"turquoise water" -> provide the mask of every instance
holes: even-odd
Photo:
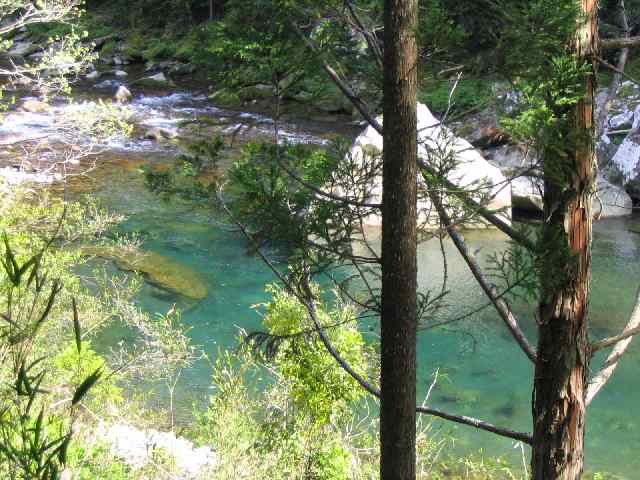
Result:
[[[184,310],[183,320],[191,329],[189,335],[212,359],[220,348],[234,348],[240,327],[249,330],[260,327],[260,317],[250,306],[267,299],[263,285],[273,281],[273,276],[255,256],[247,255],[247,243],[208,207],[174,199],[168,202],[145,190],[142,173],[106,163],[104,167],[102,186],[96,193],[110,208],[129,215],[120,230],[139,234],[144,239],[144,248],[170,257],[201,273],[211,292],[202,302],[187,301],[147,285],[138,298],[139,305],[148,312],[165,312],[174,301]],[[518,348],[493,310],[488,308],[466,320],[444,327],[421,331],[419,343],[419,393],[425,395],[437,368],[440,376],[431,398],[431,404],[454,413],[472,415],[500,425],[525,431],[530,431],[530,411],[532,366]],[[587,441],[588,469],[612,472],[632,479],[640,464],[636,449],[640,441],[640,426],[632,413],[640,400],[640,387],[637,381],[640,370],[640,350],[636,343],[624,359],[611,382],[595,401],[589,415]],[[632,308],[639,282],[640,235],[628,231],[639,222],[633,219],[601,221],[595,228],[592,317],[593,335],[599,337],[614,333],[623,326]],[[482,293],[474,283],[451,245],[447,244],[450,289],[449,305],[434,321],[457,317],[485,303]],[[481,449],[491,455],[505,455],[514,462],[520,462],[520,450],[514,448],[514,442],[453,424],[436,421],[434,426],[441,434],[455,436],[457,447],[464,451],[477,452]],[[193,402],[206,398],[210,383],[210,365],[206,362],[200,362],[184,373],[176,395],[176,402],[186,416]],[[439,288],[442,270],[438,244],[430,243],[420,248],[420,280],[422,289]],[[504,248],[504,237],[498,232],[468,232],[467,239],[485,260],[491,252]],[[535,338],[533,315],[535,306],[521,302],[513,306],[530,338]],[[273,258],[283,261],[276,251],[271,251]],[[599,366],[600,356],[592,367]]]
[[[275,278],[256,256],[247,254],[247,242],[207,205],[173,199],[166,201],[146,190],[140,165],[169,163],[176,154],[175,148],[138,140],[131,143],[116,144],[100,157],[93,184],[83,184],[80,189],[95,194],[104,206],[128,216],[119,230],[140,235],[144,249],[164,255],[196,271],[208,286],[209,296],[201,301],[190,301],[147,284],[135,301],[148,313],[167,312],[173,302],[177,303],[194,344],[201,346],[211,360],[221,348],[236,348],[239,329],[253,330],[260,327],[260,316],[251,306],[269,299],[263,288]],[[532,366],[513,341],[505,327],[491,308],[487,308],[465,320],[442,328],[422,330],[419,339],[419,394],[425,395],[437,369],[439,378],[429,403],[452,413],[472,415],[502,426],[524,431],[530,431]],[[640,348],[636,341],[606,388],[594,402],[590,410],[587,429],[587,456],[589,471],[610,471],[626,479],[638,478],[640,458],[636,451],[640,441],[640,426],[634,411],[640,401]],[[624,325],[632,308],[640,281],[640,235],[630,232],[630,228],[640,229],[640,220],[629,218],[622,220],[605,220],[596,224],[593,262],[592,335],[599,338],[618,332]],[[207,104],[206,98],[177,94],[168,97],[138,96],[132,107],[139,117],[141,125],[175,128],[180,119],[201,114],[217,117],[233,117],[231,122],[249,120],[256,124],[249,135],[268,131],[269,118],[235,112],[235,117]],[[459,317],[487,302],[450,243],[446,243],[450,293],[446,307],[432,321],[437,322]],[[434,421],[433,428],[442,435],[456,437],[456,446],[462,453],[483,451],[492,456],[505,456],[518,465],[522,454],[512,441],[449,423]],[[174,396],[179,418],[188,419],[193,402],[204,402],[210,390],[211,367],[209,361],[200,361],[183,374]],[[419,271],[421,289],[439,289],[442,278],[442,263],[439,245],[433,242],[420,246]],[[467,233],[467,240],[484,261],[491,253],[505,248],[505,237],[493,231]],[[47,128],[48,122],[23,115],[14,122],[5,122],[5,128],[28,134]],[[531,340],[535,343],[534,305],[522,302],[512,305]],[[300,137],[312,141],[324,132],[336,130],[326,125],[308,125]],[[166,408],[168,402],[166,386],[156,385],[156,400]],[[128,333],[114,330],[104,340],[117,341]],[[268,254],[284,267],[284,256],[273,248]],[[592,366],[596,370],[602,358],[598,356]],[[26,131],[24,125],[35,123],[36,127]]]

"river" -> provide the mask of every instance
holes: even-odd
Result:
[[[268,300],[263,287],[275,279],[256,256],[249,255],[247,242],[206,204],[175,198],[165,199],[147,190],[141,168],[145,165],[169,165],[179,152],[173,143],[138,138],[113,141],[100,152],[96,169],[75,188],[95,195],[104,206],[128,217],[118,230],[140,236],[144,249],[161,254],[199,273],[210,294],[202,301],[190,301],[146,284],[136,301],[146,312],[166,312],[175,301],[181,309],[193,343],[201,346],[212,360],[220,348],[235,348],[240,328],[250,330],[260,326],[260,316],[250,306]],[[437,369],[440,377],[430,400],[431,405],[459,414],[473,415],[500,425],[524,431],[531,429],[531,405],[532,366],[516,345],[494,311],[487,308],[465,320],[442,328],[423,330],[419,338],[419,393],[425,395]],[[587,469],[608,472],[633,480],[640,469],[640,422],[635,410],[640,402],[640,348],[636,340],[611,381],[590,408],[587,430]],[[614,334],[624,325],[633,306],[640,277],[640,234],[640,218],[603,219],[595,225],[593,253],[593,297],[590,308],[593,338]],[[139,129],[162,127],[182,134],[181,121],[188,119],[223,119],[222,134],[240,133],[241,139],[272,135],[272,119],[266,114],[225,110],[210,103],[205,94],[178,88],[175,92],[136,91],[130,106]],[[451,293],[437,320],[456,318],[487,302],[451,244],[446,242]],[[521,454],[514,442],[450,423],[434,421],[433,428],[438,435],[455,437],[458,450],[503,457],[515,463],[521,462]],[[281,125],[285,136],[291,141],[320,144],[341,133],[351,137],[358,129],[339,120],[289,121]],[[16,138],[51,134],[54,117],[68,108],[61,101],[49,113],[8,113],[0,129],[0,136]],[[203,401],[210,390],[210,364],[203,360],[184,373],[175,396],[178,407],[186,416],[193,402]],[[419,248],[419,281],[422,289],[437,288],[443,278],[439,243],[430,241]],[[467,240],[485,263],[489,255],[506,247],[506,238],[497,231],[467,232]],[[87,85],[78,91],[78,100],[86,101],[110,97],[118,83],[113,80],[88,89]],[[513,305],[531,339],[535,338],[534,305],[523,300]],[[104,342],[119,341],[123,332],[115,330],[102,337]],[[277,261],[286,261],[274,248],[268,253]],[[600,366],[602,355],[594,360],[593,368]]]

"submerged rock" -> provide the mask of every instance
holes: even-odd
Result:
[[[112,246],[89,246],[81,248],[84,255],[100,257],[114,262],[118,268],[124,271],[132,271],[142,274],[149,283],[179,294],[185,297],[197,300],[201,300],[207,297],[208,289],[204,281],[199,274],[186,266],[158,253]]]
[[[195,66],[189,63],[178,63],[178,64],[171,66],[169,70],[169,74],[180,76],[193,74],[196,70]]]

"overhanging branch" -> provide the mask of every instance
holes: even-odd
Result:
[[[256,251],[266,265],[283,284],[287,290],[301,302],[307,311],[324,346],[341,368],[347,372],[366,392],[380,399],[380,390],[355,371],[347,361],[343,359],[330,340],[318,318],[314,300],[309,283],[308,274],[303,277],[302,284],[303,296],[291,283],[273,264],[262,252],[258,245],[242,223],[238,221],[223,201],[223,193],[219,192],[218,197],[224,211],[247,239],[254,245]],[[516,431],[494,425],[488,422],[467,416],[453,414],[424,406],[416,406],[416,412],[434,416],[457,423],[473,427],[477,429],[486,431],[531,445],[533,441],[531,434]]]
[[[600,49],[604,51],[606,50],[610,50],[626,48],[634,48],[640,46],[640,36],[631,36],[629,37],[618,38],[612,39],[604,39],[600,40]]]
[[[516,341],[528,358],[534,363],[536,362],[536,354],[535,350],[528,341],[524,333],[521,329],[515,316],[504,299],[500,297],[499,293],[496,288],[486,277],[480,266],[467,246],[466,243],[453,224],[437,193],[430,190],[429,196],[436,209],[441,220],[454,244],[467,264],[476,280],[492,303],[500,316]],[[425,181],[428,181],[425,175]]]
[[[635,334],[640,333],[640,289],[639,289],[634,309],[624,330],[621,334],[592,344],[591,348],[592,352],[615,345],[613,349],[605,361],[603,366],[597,374],[592,379],[589,383],[586,396],[586,404],[589,405],[595,397],[606,384],[614,373],[620,359],[627,350]]]

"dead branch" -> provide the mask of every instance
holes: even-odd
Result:
[[[515,340],[530,360],[534,363],[536,362],[536,352],[527,339],[524,333],[521,329],[515,316],[506,302],[500,295],[495,286],[489,281],[463,239],[453,224],[437,193],[430,193],[430,198],[435,207],[438,212],[440,219],[452,240],[471,271],[474,277],[494,306]],[[425,175],[425,181],[428,181]]]
[[[341,368],[351,376],[366,392],[380,399],[380,390],[355,371],[348,362],[344,360],[327,336],[323,327],[318,318],[314,299],[309,282],[307,271],[302,280],[302,286],[303,295],[291,283],[273,264],[266,256],[241,222],[235,218],[224,202],[221,190],[218,190],[218,197],[221,207],[246,238],[254,245],[256,251],[262,260],[291,294],[295,296],[303,305],[307,311],[324,346]],[[460,415],[456,415],[424,406],[416,406],[417,412],[434,416],[489,432],[529,444],[533,441],[531,434],[515,431],[494,425],[479,419]]]
[[[633,339],[634,335],[640,333],[640,289],[639,289],[635,307],[623,332],[619,335],[592,344],[591,351],[594,352],[607,347],[614,346],[599,372],[590,380],[587,390],[586,399],[586,404],[589,405],[595,397],[606,384],[613,374],[621,357],[623,356]]]

